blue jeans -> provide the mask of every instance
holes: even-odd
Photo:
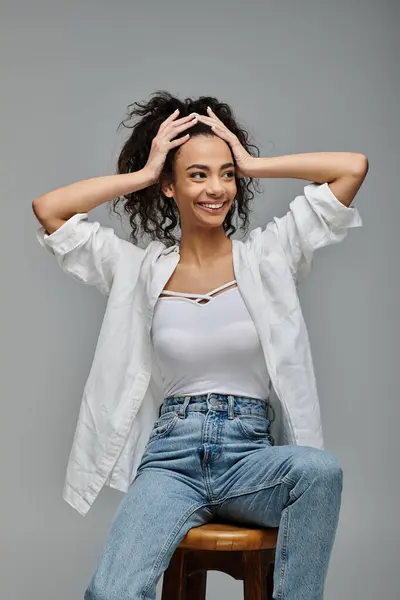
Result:
[[[277,600],[322,600],[325,581],[337,527],[341,500],[343,473],[336,457],[327,451],[305,446],[290,445],[276,446],[270,432],[272,406],[260,399],[215,393],[165,398],[151,433],[136,476],[118,508],[92,578],[84,596],[84,600],[155,600],[157,583],[166,569],[175,550],[189,529],[220,518],[236,523],[279,528],[275,560],[273,598]]]

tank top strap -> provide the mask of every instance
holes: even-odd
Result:
[[[212,290],[206,294],[194,293],[175,292],[168,290],[163,290],[162,293],[163,294],[180,297],[184,297],[198,299],[212,299],[212,295],[219,291],[220,291],[236,283],[236,278],[234,280],[220,286]]]
[[[236,279],[235,279],[231,281],[218,287],[213,290],[212,290],[207,294],[211,295],[226,288],[232,286],[235,282],[236,284]]]

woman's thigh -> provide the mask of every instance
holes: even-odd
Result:
[[[245,455],[233,468],[228,480],[232,482],[216,510],[217,518],[263,527],[279,527],[274,563],[273,598],[321,599],[338,524],[342,489],[342,469],[336,457],[328,451],[298,445],[271,446],[267,439],[264,443],[254,438],[254,450]]]
[[[328,451],[306,446],[291,445],[273,446],[265,442],[246,455],[230,468],[230,472],[226,474],[229,486],[219,487],[220,496],[224,499],[216,508],[217,516],[229,520],[269,527],[278,527],[281,521],[282,511],[304,493],[312,483],[318,480],[322,489],[327,496],[334,481],[341,481],[342,471],[337,458]]]
[[[149,468],[143,470],[135,479],[118,508],[92,578],[84,596],[85,600],[102,600],[118,598],[131,599],[141,598],[151,600],[155,599],[157,582],[167,567],[175,550],[189,529],[210,521],[213,515],[201,495],[192,487],[183,482],[171,472]]]

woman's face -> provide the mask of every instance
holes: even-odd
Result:
[[[235,170],[230,145],[217,136],[203,135],[198,135],[183,144],[175,155],[174,174],[174,181],[163,186],[163,193],[177,203],[180,214],[182,227],[191,226],[218,227],[222,225],[237,192],[235,177]],[[212,209],[207,210],[203,203],[218,205],[223,204],[222,208]]]

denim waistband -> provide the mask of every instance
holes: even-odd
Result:
[[[272,422],[275,420],[275,412],[268,399],[262,399],[250,397],[210,392],[205,394],[193,395],[169,396],[165,398],[159,409],[159,416],[166,413],[173,411],[177,412],[180,417],[184,418],[187,411],[206,412],[210,410],[221,412],[226,412],[230,418],[242,414],[255,414],[264,416]],[[267,415],[269,408],[272,413],[271,417]]]

